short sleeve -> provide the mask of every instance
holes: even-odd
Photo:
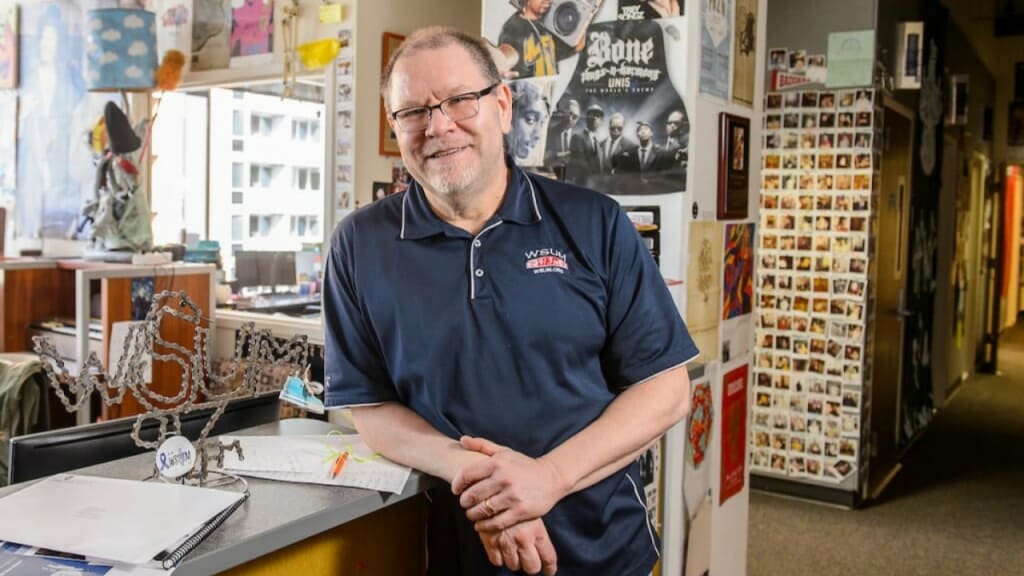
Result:
[[[621,208],[615,208],[616,213],[609,218],[607,245],[607,324],[608,336],[600,359],[607,383],[612,390],[620,390],[664,371],[684,364],[697,357],[699,353],[671,296],[661,272],[637,231]]]
[[[350,239],[346,234],[346,229],[351,235],[351,223],[344,223],[335,234],[328,256],[324,278],[323,301],[323,320],[325,344],[325,405],[331,409],[355,405],[372,404],[396,400],[396,394],[384,364],[378,344],[359,300],[353,270],[353,258]]]

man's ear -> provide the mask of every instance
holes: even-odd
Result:
[[[499,108],[501,129],[503,134],[507,134],[511,131],[512,101],[511,92],[507,84],[501,82],[495,89],[495,97],[498,103]]]

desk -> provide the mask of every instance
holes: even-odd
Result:
[[[414,471],[401,494],[395,495],[360,489],[248,479],[251,497],[179,565],[174,576],[204,576],[227,571],[234,576],[282,574],[325,575],[331,574],[387,576],[406,576],[424,572],[424,541],[425,507],[418,495],[425,490],[442,484],[440,480]],[[75,471],[80,474],[118,478],[144,478],[152,468],[153,454],[147,453]],[[319,421],[300,419],[282,421],[242,430],[231,435],[324,434],[333,427]],[[0,497],[16,492],[31,483],[23,483],[0,489]]]
[[[166,290],[177,290],[187,292],[204,316],[209,317],[215,305],[214,291],[215,267],[211,265],[174,263],[166,265],[148,266],[84,261],[14,258],[0,258],[0,344],[2,352],[22,352],[31,349],[28,339],[28,328],[31,323],[56,317],[75,318],[77,329],[77,361],[81,364],[88,354],[89,343],[87,327],[93,314],[91,303],[91,283],[95,280],[100,282],[100,312],[103,334],[100,359],[106,366],[112,323],[131,319],[131,287],[133,278],[154,277],[154,294]],[[163,362],[153,366],[154,391],[174,397],[181,382],[181,370],[175,363]],[[160,329],[163,339],[193,348],[193,326],[183,321],[168,318]],[[103,415],[107,419],[137,414],[143,410],[133,397],[126,395],[123,405],[103,406]],[[78,424],[86,424],[94,419],[87,402],[77,413]]]

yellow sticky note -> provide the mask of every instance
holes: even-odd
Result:
[[[319,9],[319,22],[327,24],[338,23],[342,22],[344,17],[343,6],[340,4],[329,4],[325,5],[321,5]]]

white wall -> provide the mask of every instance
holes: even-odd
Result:
[[[382,67],[382,36],[384,32],[406,35],[419,28],[430,25],[443,25],[450,26],[474,35],[479,35],[481,16],[481,0],[375,0],[361,3],[356,11],[355,104],[356,115],[355,132],[355,154],[354,197],[360,207],[370,202],[372,181],[391,181],[391,166],[400,158],[380,156],[378,152],[378,141],[380,114],[379,80]]]

